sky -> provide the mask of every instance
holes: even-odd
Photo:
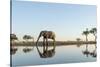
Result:
[[[35,39],[36,41],[39,34],[42,30],[46,30],[55,32],[56,36],[56,40],[61,41],[65,41],[76,40],[76,38],[80,38],[84,40],[85,38],[86,37],[82,35],[82,31],[86,30],[86,28],[92,29],[90,28],[96,27],[97,22],[96,11],[97,13],[96,9],[97,9],[95,5],[87,5],[71,4],[55,3],[38,2],[30,1],[17,1],[13,0],[12,3],[12,33],[15,33],[18,37],[21,41],[21,39],[25,34],[30,35],[34,37],[34,41]],[[92,40],[94,39],[92,35],[91,34],[88,38]]]

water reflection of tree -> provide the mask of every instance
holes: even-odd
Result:
[[[82,45],[80,44],[76,44],[77,47],[80,47]]]
[[[26,53],[30,52],[34,49],[27,46],[24,48],[23,47],[23,52]]]
[[[81,45],[81,40],[80,42],[81,39],[80,38],[76,38],[77,42],[77,45],[75,46],[80,47]]]
[[[11,47],[10,50],[10,54],[12,55],[16,54],[17,50],[19,49],[17,48]]]
[[[83,54],[87,56],[87,58],[90,52],[88,50],[88,44],[86,44],[86,49],[87,50],[83,51]]]
[[[93,57],[97,57],[96,46],[95,48],[91,53],[88,49],[88,44],[86,44],[86,50],[81,52],[85,55],[86,55],[87,58],[89,55]]]
[[[92,57],[97,57],[97,51],[96,51],[96,46],[95,46],[95,49],[92,52],[90,52],[90,54]],[[96,44],[95,44],[96,45]]]

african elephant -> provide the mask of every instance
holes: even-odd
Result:
[[[43,36],[43,44],[44,42],[43,47],[45,51],[45,47],[47,51],[48,47],[48,39],[52,39],[53,41],[53,46],[55,50],[55,33],[51,31],[41,31],[36,42],[36,47],[39,40],[41,36],[42,38]]]

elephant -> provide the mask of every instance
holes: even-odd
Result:
[[[41,36],[42,38],[43,36],[43,52],[45,49],[48,50],[48,39],[52,39],[53,41],[53,49],[55,49],[55,33],[51,31],[47,31],[45,30],[46,31],[41,31],[36,42],[36,47]]]

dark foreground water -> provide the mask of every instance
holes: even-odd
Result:
[[[11,54],[12,58],[12,67],[19,66],[35,65],[50,64],[66,63],[71,63],[86,62],[91,62],[96,61],[96,54],[97,56],[96,51],[95,45],[87,45],[89,46],[83,45],[82,46],[76,45],[70,45],[66,46],[56,46],[56,49],[55,50],[51,50],[52,48],[53,47],[49,47],[49,52],[48,50],[46,55],[46,52],[43,53],[42,47],[39,47],[39,49],[41,52],[39,53],[34,45],[34,47],[28,47],[26,46],[22,47],[16,46],[18,47],[13,47],[13,50]]]

